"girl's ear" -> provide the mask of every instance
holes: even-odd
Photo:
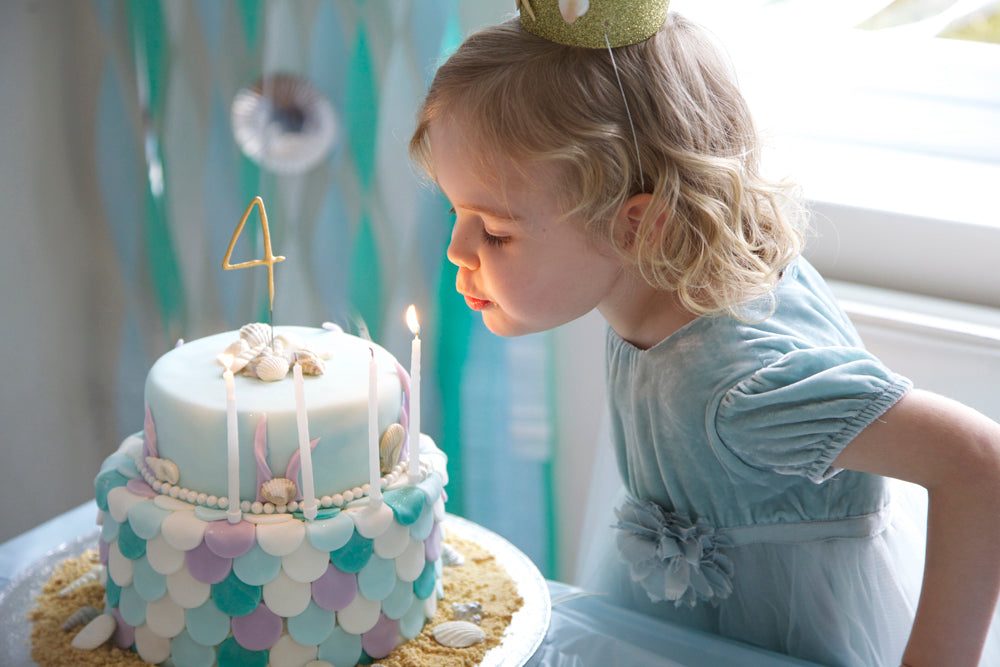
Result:
[[[640,224],[653,202],[653,194],[645,193],[640,193],[629,198],[621,208],[615,220],[615,237],[619,247],[632,250],[638,236],[638,231]],[[657,221],[657,225],[665,224],[666,216],[664,212]]]

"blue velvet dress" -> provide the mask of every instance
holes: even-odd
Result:
[[[802,258],[788,267],[771,297],[749,305],[745,322],[729,316],[703,317],[692,322],[649,350],[639,350],[609,330],[607,342],[611,437],[625,491],[612,520],[615,535],[590,587],[609,594],[619,604],[682,624],[825,665],[898,666],[907,640],[920,588],[925,534],[926,498],[922,489],[865,473],[837,469],[831,464],[845,446],[908,391],[911,384],[866,352],[856,332],[815,269]],[[1000,655],[994,647],[988,647],[983,666]]]

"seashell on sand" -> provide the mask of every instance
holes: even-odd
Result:
[[[299,363],[302,368],[302,372],[307,375],[322,375],[325,371],[325,362],[313,351],[306,349],[298,349],[293,354],[294,362]]]
[[[387,474],[395,467],[400,458],[402,446],[406,436],[405,430],[401,424],[397,423],[393,423],[386,429],[381,438],[379,448],[380,470],[382,474]]]
[[[94,618],[76,634],[71,643],[72,648],[87,650],[91,650],[100,646],[112,637],[116,629],[116,623],[115,618],[111,615],[102,613]]]
[[[261,486],[261,496],[267,501],[279,506],[288,504],[295,498],[297,491],[297,486],[295,482],[286,478],[275,478],[264,482]]]
[[[170,460],[153,457],[146,457],[145,461],[150,470],[157,479],[175,485],[179,482],[179,470],[176,464]]]
[[[437,625],[433,628],[432,633],[435,639],[439,644],[452,648],[463,648],[472,646],[485,640],[485,633],[478,625],[465,621],[449,621]]]
[[[95,607],[88,605],[81,607],[68,616],[61,627],[64,630],[70,630],[87,624],[103,612]]]
[[[289,361],[284,357],[270,352],[266,352],[255,358],[245,369],[245,374],[250,374],[264,381],[271,382],[282,379],[286,376],[290,366]]]
[[[482,605],[479,601],[464,603],[452,603],[452,610],[453,619],[457,621],[468,621],[480,626],[484,612]]]
[[[456,549],[451,544],[443,543],[441,549],[441,561],[443,566],[460,566],[464,564],[465,560],[464,556]]]
[[[104,567],[103,565],[97,565],[90,570],[73,581],[62,589],[57,594],[58,597],[65,597],[84,586],[94,583],[99,583]]]
[[[272,341],[272,327],[263,323],[256,322],[245,325],[240,329],[240,338],[246,342],[251,349],[260,346],[270,346]]]

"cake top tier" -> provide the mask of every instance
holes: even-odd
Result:
[[[340,331],[302,327],[275,327],[274,334],[286,351],[310,350],[310,363],[322,362],[323,374],[304,374],[303,389],[310,441],[317,440],[311,454],[318,496],[340,493],[362,486],[368,479],[368,426],[369,362],[374,358],[377,365],[379,436],[392,424],[404,419],[403,402],[405,375],[393,356],[378,345]],[[234,331],[205,337],[182,345],[163,355],[150,370],[145,389],[147,410],[146,449],[177,466],[182,487],[220,497],[227,494],[227,389],[218,357],[242,337]],[[238,428],[240,497],[244,500],[257,500],[263,468],[271,477],[285,477],[291,463],[293,475],[299,442],[293,374],[288,372],[271,382],[245,375],[249,367],[236,374],[233,383]]]

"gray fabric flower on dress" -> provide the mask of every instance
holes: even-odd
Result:
[[[623,506],[615,511],[618,521],[616,525],[619,557],[629,567],[632,580],[642,585],[652,602],[673,601],[676,606],[686,605],[692,607],[699,601],[717,602],[729,596],[732,591],[733,564],[719,549],[730,545],[728,538],[716,534],[714,526],[700,518],[692,523],[688,517],[664,510],[658,503],[649,501],[641,503],[630,497]]]

